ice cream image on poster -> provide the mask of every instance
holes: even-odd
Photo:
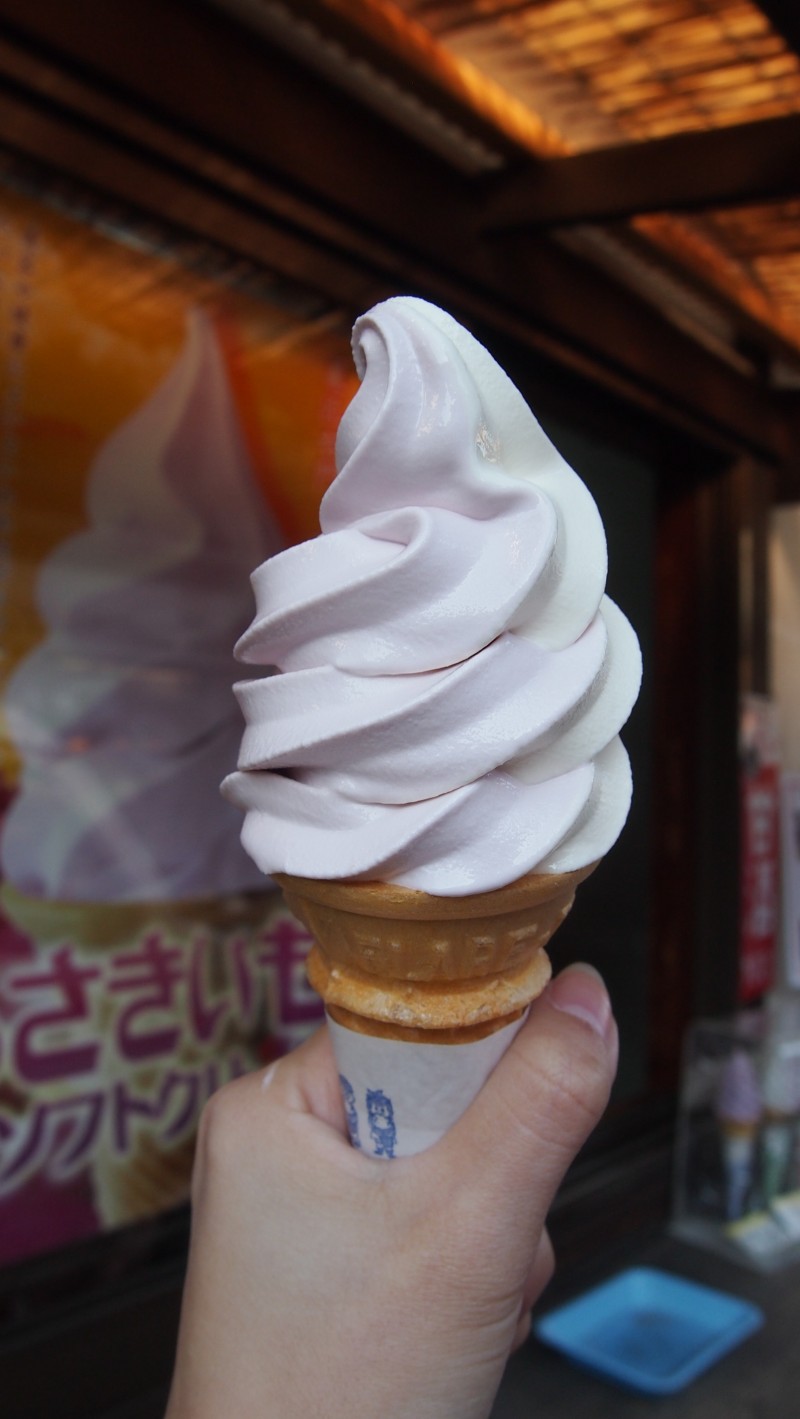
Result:
[[[754,1062],[747,1050],[737,1049],[729,1056],[721,1075],[716,1110],[720,1131],[724,1177],[726,1219],[731,1222],[741,1219],[749,1210],[754,1177],[758,1134],[763,1112],[763,1100]]]
[[[30,898],[76,902],[141,902],[211,897],[265,885],[238,842],[238,813],[218,796],[218,781],[236,761],[241,724],[231,692],[231,645],[251,618],[249,570],[283,543],[255,484],[213,323],[200,312],[192,312],[180,357],[149,399],[111,434],[89,470],[86,495],[88,527],[60,545],[41,567],[36,596],[47,634],[16,671],[7,687],[5,707],[9,729],[22,761],[21,786],[4,824],[0,849],[3,876],[11,888]]]

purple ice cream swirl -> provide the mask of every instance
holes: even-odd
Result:
[[[281,672],[236,686],[246,724],[237,771],[222,789],[245,813],[242,841],[261,870],[328,878],[379,879],[441,895],[467,895],[500,887],[529,871],[558,872],[586,866],[609,850],[625,822],[631,795],[630,765],[617,735],[639,692],[641,664],[637,639],[622,613],[604,596],[607,545],[592,496],[545,435],[515,387],[488,353],[450,317],[419,299],[399,298],[373,308],[354,326],[353,351],[362,386],[343,417],[337,440],[338,476],[321,503],[321,536],[268,561],[253,574],[257,616],[236,648],[241,660]]]

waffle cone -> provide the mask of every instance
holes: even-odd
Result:
[[[529,874],[495,891],[460,897],[438,897],[399,886],[377,882],[328,881],[275,874],[290,910],[306,925],[316,941],[307,961],[310,984],[322,995],[329,1015],[352,1031],[386,1038],[446,1044],[466,1043],[497,1031],[517,1019],[546,986],[552,970],[544,947],[569,912],[577,886],[594,870],[594,865],[566,874]]]

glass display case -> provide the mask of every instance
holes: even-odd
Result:
[[[678,1236],[717,1251],[746,1266],[771,1271],[800,1259],[800,991],[774,991],[763,1007],[727,1020],[696,1022],[687,1035],[676,1153],[676,1174],[673,1230]]]

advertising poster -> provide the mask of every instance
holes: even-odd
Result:
[[[739,998],[742,1005],[759,1000],[771,986],[774,981],[780,904],[780,854],[779,809],[780,774],[777,711],[773,702],[763,696],[749,695],[743,697],[740,716],[740,900]]]
[[[232,647],[253,616],[249,573],[274,550],[316,533],[319,498],[333,476],[334,430],[355,388],[346,323],[314,297],[245,272],[209,271],[209,259],[171,250],[121,224],[88,220],[0,186],[0,1265],[163,1211],[187,1198],[194,1134],[202,1104],[219,1084],[298,1043],[319,1018],[320,1008],[305,982],[306,935],[239,847],[240,815],[219,796],[219,781],[235,765],[242,725],[231,683],[249,672],[233,661]]]

